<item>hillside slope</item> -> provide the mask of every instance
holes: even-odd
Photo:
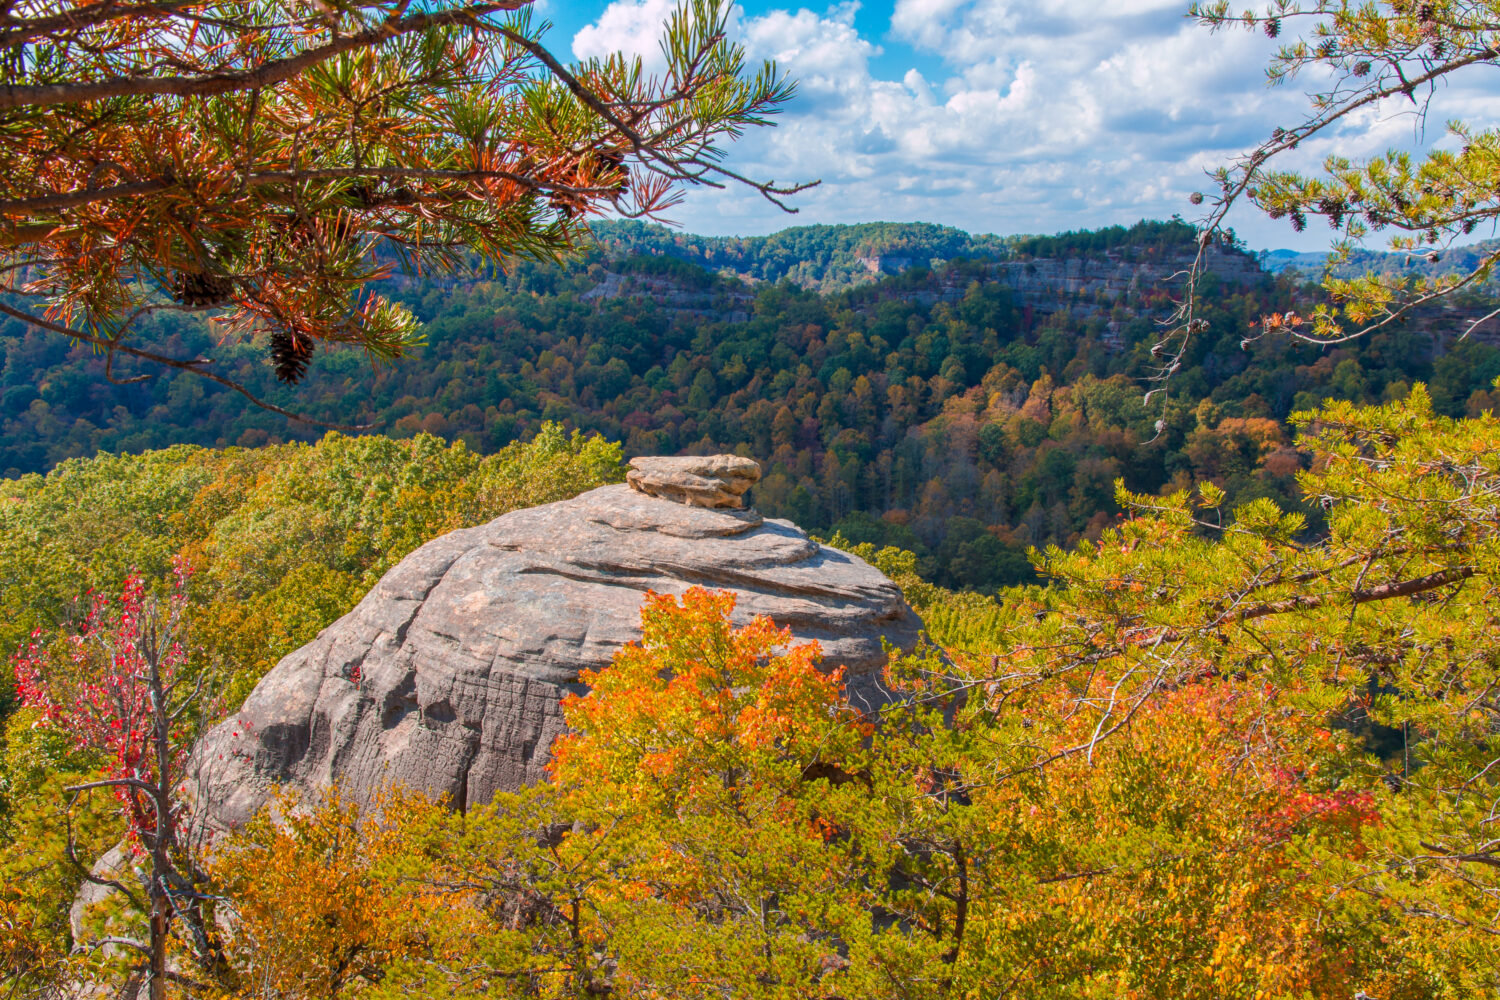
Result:
[[[1438,409],[1451,414],[1495,404],[1488,384],[1500,371],[1500,352],[1473,341],[1448,351],[1431,316],[1329,352],[1281,340],[1240,341],[1262,314],[1303,306],[1301,285],[1265,274],[1237,250],[1216,251],[1215,274],[1203,284],[1208,328],[1174,378],[1166,410],[1142,406],[1142,378],[1152,367],[1149,349],[1172,306],[1170,276],[1193,250],[1193,231],[1182,224],[1154,223],[1017,245],[1011,257],[914,267],[838,293],[824,295],[786,281],[751,285],[671,256],[594,257],[563,267],[528,265],[463,283],[405,283],[398,291],[427,323],[428,344],[421,358],[375,372],[354,352],[319,354],[304,385],[294,391],[275,387],[253,345],[218,349],[239,377],[280,404],[403,439],[424,431],[488,454],[554,420],[622,443],[627,454],[738,451],[763,461],[767,475],[755,492],[761,509],[819,531],[841,530],[854,541],[893,542],[918,553],[929,576],[948,585],[990,588],[1030,577],[1025,547],[1095,535],[1114,516],[1113,482],[1151,493],[1196,476],[1221,481],[1238,500],[1263,495],[1291,499],[1302,460],[1289,446],[1286,416],[1330,396],[1370,402],[1402,395],[1415,380],[1430,381]],[[12,325],[0,330],[5,359],[0,389],[0,470],[39,471],[70,457],[182,444],[253,447],[323,433],[247,407],[239,397],[183,373],[121,388],[103,382],[98,359]],[[141,333],[178,354],[215,349],[206,331],[192,325],[159,323]]]
[[[972,235],[958,229],[926,223],[875,223],[794,227],[763,237],[707,237],[675,231],[662,226],[629,221],[601,221],[592,226],[606,257],[667,256],[685,260],[709,270],[752,282],[788,280],[804,288],[832,292],[875,281],[883,274],[898,273],[912,266],[931,267],[953,259],[1003,259],[1009,255],[1007,240],[991,235]]]
[[[1485,259],[1500,249],[1500,239],[1493,239],[1447,249],[1435,262],[1421,255],[1370,250],[1355,250],[1348,260],[1334,265],[1333,273],[1336,277],[1351,278],[1373,272],[1379,274],[1401,274],[1430,277],[1471,272]],[[1262,252],[1259,256],[1261,266],[1275,274],[1295,269],[1308,279],[1319,280],[1331,256],[1326,252],[1301,252],[1283,249]]]

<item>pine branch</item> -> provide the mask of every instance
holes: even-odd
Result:
[[[83,83],[71,83],[0,86],[0,110],[77,104],[119,97],[164,96],[190,97],[219,95],[236,91],[264,88],[284,81],[336,56],[384,44],[394,38],[439,27],[476,24],[479,19],[499,11],[520,9],[533,0],[494,0],[439,14],[417,14],[383,23],[378,27],[340,38],[321,46],[241,72],[213,72],[189,76],[133,76]]]

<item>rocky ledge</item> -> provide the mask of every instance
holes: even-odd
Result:
[[[729,454],[702,457],[639,457],[631,460],[626,482],[631,488],[646,494],[691,505],[716,508],[742,508],[745,492],[760,479],[761,471],[758,462]]]
[[[196,753],[198,799],[213,826],[240,825],[265,803],[275,785],[305,790],[340,782],[355,798],[365,799],[387,782],[445,795],[460,809],[543,778],[550,745],[563,728],[559,700],[581,690],[579,672],[605,665],[623,644],[639,638],[639,613],[646,590],[679,595],[694,584],[737,594],[736,619],[766,614],[801,641],[820,641],[827,665],[845,665],[851,697],[871,705],[882,701],[883,637],[903,649],[914,645],[921,624],[890,580],[855,556],[814,543],[791,522],[763,518],[752,510],[687,505],[622,485],[601,487],[571,500],[507,514],[481,527],[456,531],[426,544],[393,568],[355,608],[308,645],[286,657],[259,683],[238,714],[209,732]]]

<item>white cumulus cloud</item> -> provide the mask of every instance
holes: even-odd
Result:
[[[581,29],[574,37],[572,47],[575,57],[582,59],[594,57],[602,58],[616,51],[641,57],[649,68],[658,68],[664,62],[659,44],[664,24],[677,6],[676,0],[615,0],[597,21]]]
[[[801,223],[906,220],[938,221],[974,231],[1049,232],[1193,212],[1186,198],[1206,185],[1205,171],[1256,145],[1277,125],[1297,122],[1309,107],[1300,85],[1267,89],[1263,71],[1273,44],[1247,31],[1210,33],[1185,19],[1186,0],[1117,0],[1087,5],[1071,0],[895,0],[885,35],[870,39],[855,28],[858,5],[737,12],[732,31],[753,59],[774,59],[799,82],[798,93],[773,129],[755,131],[731,151],[732,165],[742,173],[783,182],[822,179],[821,186],[795,199],[802,212],[788,217],[748,190],[695,190],[675,213],[675,220],[696,231],[750,234]],[[597,21],[577,33],[572,46],[580,58],[621,49],[651,58],[672,0],[614,0]],[[1412,119],[1393,106],[1301,150],[1301,167],[1314,166],[1334,148],[1356,157],[1412,140]],[[1248,211],[1238,221],[1253,243],[1278,246],[1297,242],[1291,232]],[[1482,87],[1444,95],[1459,112],[1492,116],[1494,89]]]

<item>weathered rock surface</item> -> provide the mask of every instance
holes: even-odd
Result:
[[[657,499],[621,485],[600,488],[571,500],[507,514],[484,526],[452,532],[423,546],[390,571],[355,609],[305,647],[287,656],[258,684],[239,714],[209,732],[197,751],[197,794],[212,824],[226,828],[243,822],[265,803],[274,784],[309,790],[337,781],[362,800],[387,782],[448,796],[461,808],[542,778],[552,740],[564,729],[558,700],[581,689],[579,671],[604,665],[621,645],[639,637],[639,612],[646,589],[677,595],[695,584],[737,593],[737,619],[766,614],[802,639],[821,642],[828,665],[845,664],[852,697],[867,703],[883,701],[881,637],[909,649],[921,625],[891,581],[860,559],[815,543],[793,525],[744,510],[703,508]]]
[[[743,494],[761,478],[760,465],[751,459],[722,454],[703,457],[638,457],[630,461],[626,482],[631,488],[648,495],[696,506],[715,508],[739,508],[743,506]]]

